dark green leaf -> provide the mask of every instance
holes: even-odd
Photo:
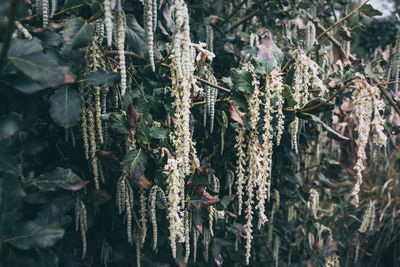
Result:
[[[78,49],[86,46],[91,43],[93,32],[92,28],[83,18],[79,17],[74,17],[65,21],[65,25],[64,27],[63,34],[65,35],[65,39],[69,40],[69,42],[73,49]]]
[[[122,162],[123,167],[125,173],[131,170],[136,174],[138,175],[143,173],[145,169],[145,165],[147,161],[147,157],[143,150],[141,149],[137,149],[139,150],[132,150],[128,152]]]
[[[20,86],[16,86],[16,88],[25,93],[33,93],[42,89],[49,87],[56,87],[64,83],[71,83],[74,79],[68,67],[62,66],[59,65],[56,58],[53,55],[40,52],[37,52],[32,54],[21,56],[9,56],[8,61],[17,69],[23,73],[33,81],[35,82],[35,86],[28,87]],[[17,81],[17,85],[21,85],[21,83]]]
[[[58,256],[54,252],[49,249],[37,249],[38,259],[38,267],[52,267],[59,266],[59,260]]]
[[[381,16],[382,14],[383,13],[378,10],[373,8],[372,5],[368,4],[365,5],[358,10],[367,16],[371,17],[374,16]]]
[[[303,9],[309,9],[307,8],[311,7],[312,3],[307,1],[300,1],[298,4],[298,8]]]
[[[105,85],[110,87],[114,86],[119,83],[121,78],[119,73],[115,72],[110,72],[101,69],[95,72],[93,72],[86,76],[85,80],[86,82],[96,86],[101,86]]]
[[[12,136],[19,131],[22,120],[22,116],[16,113],[12,113],[9,115],[4,119],[0,121],[0,141],[4,139],[6,139]]]
[[[151,138],[158,139],[163,139],[167,138],[170,131],[169,129],[165,128],[161,128],[154,125],[149,129],[150,136]]]
[[[53,203],[50,203],[45,206],[44,210],[38,213],[36,218],[35,219],[36,222],[39,222],[44,224],[56,226],[64,228],[69,224],[71,223],[72,219],[70,216],[61,214],[60,210],[57,205]]]
[[[78,94],[75,90],[71,89],[68,87],[62,87],[58,88],[50,98],[49,102],[50,104],[50,115],[56,124],[60,126],[65,128],[69,128],[75,126],[79,123],[81,115],[82,110],[81,109],[81,102],[80,98]]]
[[[310,120],[321,125],[325,131],[326,130],[328,133],[328,137],[330,137],[336,140],[341,141],[348,141],[351,139],[347,137],[342,135],[320,120],[320,118],[314,115],[310,114],[302,113],[305,114],[309,117]]]
[[[46,191],[54,191],[60,188],[67,186],[68,184],[75,183],[81,181],[81,179],[74,173],[69,169],[65,169],[58,167],[52,172],[40,175],[38,178],[34,179],[31,183],[40,189]]]
[[[321,112],[330,111],[334,109],[334,103],[332,102],[328,102],[326,103],[326,99],[319,97],[318,97],[311,100],[307,103],[306,103],[302,109],[305,109],[319,105],[318,107],[313,109],[309,111],[306,113],[317,114]],[[321,103],[325,103],[321,105]]]
[[[25,195],[18,178],[16,176],[5,173],[0,179],[0,236],[4,236],[7,232],[19,218],[18,214],[22,206],[23,198]]]
[[[130,132],[128,128],[127,122],[125,118],[122,114],[114,112],[109,114],[109,121],[111,128],[120,133],[125,134],[129,134]]]
[[[0,148],[0,171],[3,171],[11,173],[15,175],[20,176],[22,175],[22,172],[21,167],[17,160]]]
[[[139,25],[134,15],[130,14],[126,15],[126,21],[127,25],[126,30],[126,42],[129,48],[135,52],[139,54],[144,54],[147,50],[147,42],[145,36],[145,32],[143,28]]]
[[[30,40],[28,39],[12,39],[7,55],[9,57],[20,57],[26,55],[32,54],[38,52],[42,52],[43,48],[39,39],[35,38],[34,38]]]
[[[285,84],[283,87],[283,95],[286,101],[287,106],[290,108],[294,108],[294,107],[297,103],[293,96],[293,95],[289,86]]]
[[[36,248],[44,248],[52,246],[60,239],[64,236],[64,229],[56,226],[43,224],[43,223],[35,221],[27,221],[19,224],[11,230],[9,234],[3,238],[3,242],[9,243],[18,248],[24,250]]]
[[[233,83],[237,90],[238,90],[245,93],[252,93],[254,89],[254,86],[252,86],[252,76],[250,72],[245,70],[237,69],[233,69],[231,73],[231,78]]]

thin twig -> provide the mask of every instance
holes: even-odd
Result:
[[[195,76],[195,77],[197,81],[212,87],[216,88],[216,89],[230,93],[232,91],[228,89],[216,84],[211,83],[208,81],[201,78],[197,76]]]
[[[245,22],[255,16],[260,10],[258,7],[257,9],[251,12],[237,21],[232,24],[228,29],[227,32],[229,32]]]
[[[319,35],[318,36],[316,39],[317,40],[319,39],[335,27],[341,23],[346,20],[353,15],[361,8],[370,1],[368,0],[367,0],[361,4],[355,9],[347,15],[340,20],[335,23],[329,27]]]
[[[125,51],[124,53],[126,56],[130,56],[134,57],[138,59],[145,60],[145,58],[144,57],[137,54],[133,52],[129,51]],[[108,50],[110,51],[105,50],[104,53],[107,54],[118,55],[119,53],[119,51]]]
[[[192,104],[193,106],[205,104],[208,102],[204,101],[199,101],[197,102],[193,102]],[[216,102],[226,102],[230,101],[230,98],[226,98],[222,99],[217,99]]]
[[[58,12],[53,15],[56,16],[60,15],[69,11],[83,6],[87,4],[88,4],[88,2],[85,2],[81,3],[77,5],[67,8]]]
[[[17,9],[17,0],[12,0],[10,4],[10,9],[8,19],[8,25],[4,43],[2,48],[0,60],[0,72],[2,71],[6,57],[7,57],[8,50],[11,42],[12,34],[14,30],[14,26],[16,13]]]
[[[381,85],[380,84],[378,80],[374,77],[373,76],[373,80],[379,89],[383,94],[388,101],[389,101],[390,105],[394,108],[396,112],[400,115],[400,110],[399,106],[396,102],[392,97],[388,91]]]

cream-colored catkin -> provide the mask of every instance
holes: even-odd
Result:
[[[312,216],[316,219],[318,219],[319,200],[319,192],[314,188],[313,188],[310,190],[309,199],[307,203],[307,207],[311,212]]]
[[[32,39],[33,38],[29,31],[18,21],[15,21],[15,25],[18,30],[19,31],[21,32],[24,37],[24,38],[28,39]]]
[[[189,260],[190,254],[190,229],[189,223],[190,211],[186,210],[185,213],[184,220],[185,220],[184,224],[185,238],[185,252],[184,263],[187,264]]]
[[[50,18],[51,18],[55,15],[57,7],[57,0],[51,0],[51,9]]]
[[[273,256],[275,264],[275,267],[278,267],[279,265],[279,251],[281,243],[281,241],[278,235],[275,235],[274,245]]]
[[[102,112],[101,108],[100,89],[100,87],[96,86],[93,87],[94,91],[95,102],[96,126],[96,131],[98,139],[101,145],[104,141],[103,136],[103,130],[101,116]]]
[[[128,243],[133,244],[132,226],[133,210],[133,202],[134,200],[133,189],[129,181],[124,175],[121,175],[117,183],[116,202],[116,204],[118,208],[119,214],[126,213],[127,235]]]
[[[104,0],[104,5],[103,3],[104,11],[104,20],[106,31],[107,41],[107,45],[110,46],[112,45],[112,38],[113,28],[112,15],[111,0]]]
[[[125,53],[124,49],[125,45],[126,23],[125,12],[121,9],[118,13],[118,38],[117,43],[119,59],[119,63],[121,78],[120,88],[121,90],[121,96],[124,96],[127,88],[127,77],[126,70]]]
[[[210,206],[209,209],[208,218],[209,216],[209,225],[210,235],[213,236],[214,236],[213,226],[213,222],[215,210],[216,209],[212,206]]]
[[[307,28],[307,32],[306,45],[305,50],[307,51],[311,50],[316,40],[316,30],[315,26],[313,22],[309,21],[306,26]]]
[[[99,181],[98,164],[98,160],[96,154],[97,149],[96,138],[96,130],[95,121],[93,113],[93,109],[94,110],[91,97],[89,97],[88,102],[87,117],[88,115],[88,125],[89,141],[90,155],[92,170],[94,178],[95,186],[97,190],[100,189]]]
[[[211,241],[211,234],[209,229],[208,228],[204,228],[203,231],[203,238],[204,254],[204,258],[206,263],[208,262],[209,258],[209,245]]]
[[[144,13],[145,31],[147,42],[148,51],[149,55],[149,59],[152,70],[155,71],[154,54],[154,35],[155,25],[153,25],[154,21],[154,4],[153,2],[157,0],[144,0]],[[157,11],[157,2],[155,5]],[[156,19],[155,19],[156,22],[158,20]],[[156,12],[155,16],[157,16]]]
[[[80,230],[81,234],[82,244],[82,259],[84,259],[86,255],[87,250],[87,246],[86,233],[88,228],[87,219],[87,212],[86,207],[82,200],[78,199],[76,202],[75,209],[75,225],[76,231]]]
[[[135,228],[134,231],[134,236],[136,252],[136,267],[140,267],[141,265],[141,250],[142,246],[141,241],[141,231],[140,233],[139,229]]]
[[[373,201],[370,201],[370,202],[366,209],[362,218],[362,222],[360,227],[359,230],[360,233],[365,233],[368,229],[368,231],[372,231],[375,223],[375,206]]]
[[[220,155],[224,155],[223,154],[225,143],[225,135],[226,129],[227,129],[229,125],[229,121],[227,116],[224,110],[223,112],[222,110],[221,114],[222,120],[221,137],[221,150]]]
[[[240,129],[236,129],[236,143],[234,147],[237,149],[237,154],[236,154],[238,158],[236,162],[237,166],[236,167],[237,183],[236,181],[237,186],[237,190],[238,206],[238,215],[241,215],[243,202],[243,196],[244,194],[243,189],[246,178],[245,177],[246,172],[245,169],[246,164],[247,160],[247,157],[245,153],[246,146],[245,141],[245,129],[243,128],[238,128]]]
[[[140,194],[139,198],[140,206],[140,211],[141,235],[141,245],[142,247],[144,243],[147,235],[147,211],[146,198],[145,191],[141,191]]]
[[[83,85],[81,83],[79,86],[79,92],[81,100],[82,106],[81,120],[81,124],[82,136],[85,154],[85,157],[88,161],[89,157],[89,138],[88,134],[87,113],[87,107],[86,102],[87,96],[86,98],[87,93]]]
[[[166,197],[162,189],[156,185],[151,188],[149,195],[150,218],[153,230],[153,250],[157,249],[158,229],[157,225],[156,208],[156,204],[157,196],[158,194],[161,198],[163,203],[167,208],[167,202]]]
[[[283,112],[284,99],[283,94],[283,76],[275,70],[273,71],[272,71],[270,75],[271,79],[271,85],[270,83],[272,95],[276,100],[276,103],[277,109],[272,111],[277,113],[277,120],[278,118],[276,129],[277,127],[276,140],[276,144],[279,145],[284,131],[284,122],[285,116]]]
[[[42,15],[43,27],[47,27],[49,22],[49,0],[42,0],[41,2],[41,6],[42,10],[41,11]]]
[[[105,266],[107,267],[108,264],[112,262],[112,248],[110,244],[104,239],[102,243],[101,252],[101,263]]]
[[[197,228],[193,226],[192,228],[193,230],[192,229],[193,239],[193,262],[195,263],[197,259],[197,245],[200,234],[200,232],[196,229]]]

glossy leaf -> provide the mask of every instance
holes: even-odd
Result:
[[[50,106],[50,115],[56,124],[60,126],[65,128],[69,128],[78,125],[81,118],[81,113],[82,111],[80,98],[78,94],[75,90],[68,87],[62,87],[58,88],[50,98],[49,102]]]
[[[110,72],[101,69],[95,72],[93,72],[86,76],[85,81],[90,84],[97,86],[104,86],[102,85],[109,86],[109,87],[114,86],[120,82],[121,78],[120,74],[116,72]]]
[[[69,169],[66,169],[58,167],[52,172],[40,175],[38,178],[34,179],[31,183],[37,187],[38,188],[45,191],[54,191],[60,188],[62,188],[66,186],[71,183],[82,180],[74,173]]]

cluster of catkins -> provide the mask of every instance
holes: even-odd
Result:
[[[283,101],[282,95],[283,87],[282,80],[279,74],[275,71],[267,78],[264,92],[259,89],[260,84],[251,64],[248,64],[243,67],[252,74],[253,79],[252,84],[254,90],[251,94],[247,95],[249,131],[246,139],[246,128],[237,129],[236,143],[235,147],[238,151],[237,156],[238,156],[236,172],[237,178],[238,214],[242,214],[242,208],[244,196],[246,195],[245,208],[245,215],[246,221],[244,228],[246,243],[246,263],[249,263],[252,239],[253,225],[253,204],[257,202],[255,207],[258,212],[258,228],[260,229],[268,220],[265,214],[265,203],[270,197],[272,163],[273,141],[272,113],[276,111],[272,107],[271,98],[276,97],[277,101],[278,127],[277,142],[279,142],[283,129],[283,113],[282,109]],[[260,143],[259,132],[257,125],[261,117],[261,110],[264,115],[262,133],[261,137],[262,143]],[[264,107],[262,111],[261,106]]]
[[[195,51],[191,44],[190,36],[189,17],[187,7],[183,0],[174,0],[169,11],[169,16],[174,19],[175,24],[173,26],[174,32],[173,47],[171,53],[171,60],[170,67],[172,84],[171,89],[171,95],[174,99],[173,106],[175,110],[173,115],[174,131],[170,134],[170,139],[174,149],[175,155],[168,154],[168,160],[164,170],[165,174],[168,176],[167,180],[168,218],[169,221],[170,239],[173,257],[176,258],[176,242],[185,242],[189,245],[188,235],[185,230],[185,217],[188,216],[185,204],[185,178],[193,172],[195,168],[199,167],[199,164],[191,135],[189,121],[190,123],[191,90],[196,81],[193,75],[194,69],[194,65]]]
[[[327,89],[323,82],[318,76],[321,73],[320,68],[317,63],[308,57],[304,51],[300,50],[296,50],[294,53],[295,57],[295,68],[293,90],[294,90],[293,94],[294,100],[298,103],[293,107],[296,109],[302,108],[313,96],[309,89],[319,89],[319,95],[324,96],[327,91]],[[290,129],[292,137],[292,146],[297,154],[298,151],[297,142],[297,136],[299,125],[299,119],[296,117],[290,125]]]
[[[362,172],[365,168],[365,161],[367,157],[366,152],[366,148],[369,138],[370,132],[372,129],[374,144],[378,146],[378,149],[386,145],[387,137],[384,132],[384,124],[385,122],[380,113],[385,107],[384,101],[380,97],[380,91],[376,86],[372,86],[362,80],[355,80],[354,84],[356,88],[353,92],[352,97],[353,110],[350,116],[356,121],[356,130],[358,134],[358,138],[356,139],[357,149],[357,160],[354,168],[356,171],[356,183],[351,193],[353,205],[358,206],[359,202],[359,196],[358,196],[362,182]]]
[[[119,60],[121,79],[120,87],[121,95],[124,96],[127,88],[127,76],[126,71],[125,52],[124,48],[125,44],[126,26],[126,21],[125,14],[123,9],[121,0],[105,0],[103,5],[104,9],[104,22],[106,30],[107,43],[108,47],[112,45],[113,25],[113,10],[116,15],[117,29],[116,33],[117,35],[117,45]]]
[[[100,189],[100,179],[104,182],[102,166],[99,161],[95,153],[100,149],[104,142],[103,128],[101,119],[101,115],[105,112],[105,102],[109,88],[96,86],[85,83],[80,83],[79,88],[79,92],[82,104],[81,123],[83,141],[86,159],[90,161],[96,189]],[[102,69],[105,69],[105,62],[103,53],[100,47],[99,36],[95,35],[90,45],[82,49],[85,54],[85,65],[83,66],[82,73],[85,76],[92,72]]]

